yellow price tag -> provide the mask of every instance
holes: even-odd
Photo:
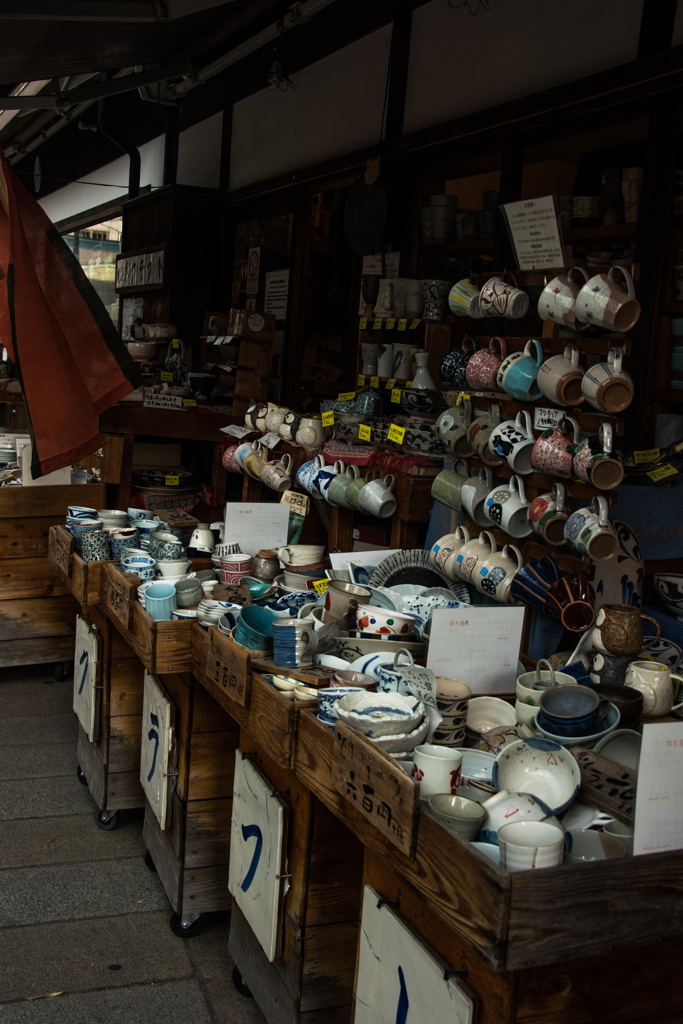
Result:
[[[402,444],[403,442],[406,428],[394,424],[393,423],[388,432],[388,439],[397,443]]]
[[[179,475],[165,475],[165,486],[179,486]]]
[[[171,345],[172,349],[179,349],[180,347],[180,343],[179,339],[173,339]]]
[[[460,392],[456,400],[456,406],[460,405],[463,401],[467,401],[471,400],[471,395],[467,393]]]
[[[190,399],[186,398],[184,399],[183,400],[183,406],[186,407],[196,407],[198,402],[194,399]]]
[[[404,387],[407,388],[411,388],[413,384],[413,381],[411,380],[406,380],[404,384]]]
[[[408,321],[404,318],[398,320],[398,331],[405,331],[407,328]]]
[[[670,476],[678,474],[678,470],[670,464],[665,464],[665,465],[647,473],[646,475],[655,482]]]
[[[366,330],[368,321],[367,317],[361,317],[360,320],[359,326],[360,330]]]
[[[374,320],[373,329],[376,330],[380,330],[382,326],[382,322],[383,322],[381,318],[377,318]]]
[[[387,390],[391,390],[395,388],[396,382],[396,378],[389,378],[386,383],[385,388]]]
[[[334,423],[334,412],[332,410],[322,413],[322,426],[332,426]]]
[[[160,376],[161,381],[166,382],[172,382],[174,378],[173,373],[168,371],[161,371]]]
[[[634,460],[636,464],[646,463],[656,461],[660,456],[661,452],[659,448],[653,448],[655,449],[634,451]]]
[[[401,396],[401,389],[393,388],[391,394],[391,402],[393,403],[400,404]]]
[[[369,441],[371,440],[371,430],[370,426],[364,424],[360,424],[358,432],[359,438],[360,440]]]
[[[356,398],[356,393],[354,390],[353,392],[341,393],[338,394],[338,401],[351,401]]]
[[[376,388],[380,387],[379,386],[379,377],[374,375],[371,379],[370,384],[371,382],[371,387]]]
[[[420,319],[413,319],[410,324],[409,330],[414,330],[420,325],[421,321]]]
[[[396,319],[394,318],[387,318],[386,325],[386,329],[390,330],[394,329],[396,323]]]
[[[363,387],[366,383],[366,375],[362,374],[359,374],[357,379],[357,383],[358,387]]]
[[[316,592],[321,595],[327,591],[329,582],[327,579],[322,579],[320,580],[316,580],[313,585]]]

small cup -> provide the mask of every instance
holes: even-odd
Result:
[[[163,621],[170,620],[176,607],[177,597],[175,587],[168,583],[155,583],[145,590],[145,608],[149,615],[156,621]]]
[[[462,758],[462,753],[456,749],[430,743],[418,745],[415,749],[411,774],[412,778],[420,784],[420,800],[426,800],[437,794],[444,794],[457,795],[457,789],[461,774]]]
[[[550,492],[539,495],[529,503],[529,518],[533,532],[552,546],[562,546],[564,542],[564,530],[569,513],[565,510],[565,489],[563,483],[557,482]]]
[[[559,826],[546,821],[520,821],[505,824],[497,831],[501,854],[500,865],[503,870],[512,872],[556,866],[562,863],[564,844],[564,830]]]
[[[590,507],[582,507],[570,515],[565,526],[565,543],[580,554],[585,555],[595,561],[607,561],[616,554],[619,544],[617,534],[609,519],[607,502],[603,496],[599,495],[593,499]]]
[[[573,455],[576,445],[579,441],[580,430],[578,422],[570,416],[563,416],[556,426],[546,429],[536,440],[531,452],[531,467],[541,473],[567,478],[571,477],[573,465]]]
[[[622,368],[623,354],[621,348],[611,348],[608,353],[607,363],[598,363],[585,372],[581,382],[582,394],[589,404],[600,411],[612,414],[621,412],[627,408],[631,402],[634,394],[634,385],[632,379]]]
[[[480,829],[486,814],[485,810],[477,801],[461,796],[446,794],[437,794],[430,797],[428,801],[429,807],[439,821],[465,841],[469,842],[474,838]]]
[[[480,308],[480,286],[471,278],[465,278],[452,286],[448,297],[448,305],[453,315],[467,317],[474,319],[483,319],[484,315]]]

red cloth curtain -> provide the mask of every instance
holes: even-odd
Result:
[[[33,444],[33,478],[66,466],[96,450],[104,441],[99,429],[98,415],[132,391],[140,382],[139,373],[101,301],[65,241],[7,163],[0,148],[0,266],[5,276],[0,275],[0,342],[9,350],[21,381],[29,417]]]

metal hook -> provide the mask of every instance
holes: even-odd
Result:
[[[443,980],[448,981],[451,977],[456,976],[468,977],[468,970],[467,965],[463,964],[462,968],[458,969],[452,968],[448,968],[444,971]]]
[[[377,909],[379,909],[385,905],[389,905],[397,907],[400,907],[400,896],[397,896],[395,900],[380,898],[377,903]]]

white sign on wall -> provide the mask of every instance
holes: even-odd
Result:
[[[81,726],[91,742],[97,741],[99,732],[98,693],[97,687],[99,676],[99,648],[98,635],[92,631],[90,623],[83,616],[77,615],[74,663],[74,677],[73,708]]]
[[[379,896],[370,886],[366,886],[364,892],[359,951],[354,1024],[423,1024],[428,1021],[443,1024],[471,1024],[474,1018],[474,996],[459,978],[448,975],[448,967],[389,906],[382,903]]]
[[[284,842],[287,807],[273,792],[273,787],[257,768],[237,749],[234,783],[228,888],[271,963],[279,953],[281,904],[285,889],[283,885]]]
[[[140,780],[147,799],[157,819],[161,829],[165,829],[169,819],[169,780],[173,777],[174,769],[175,708],[158,679],[146,670],[144,680]]]

